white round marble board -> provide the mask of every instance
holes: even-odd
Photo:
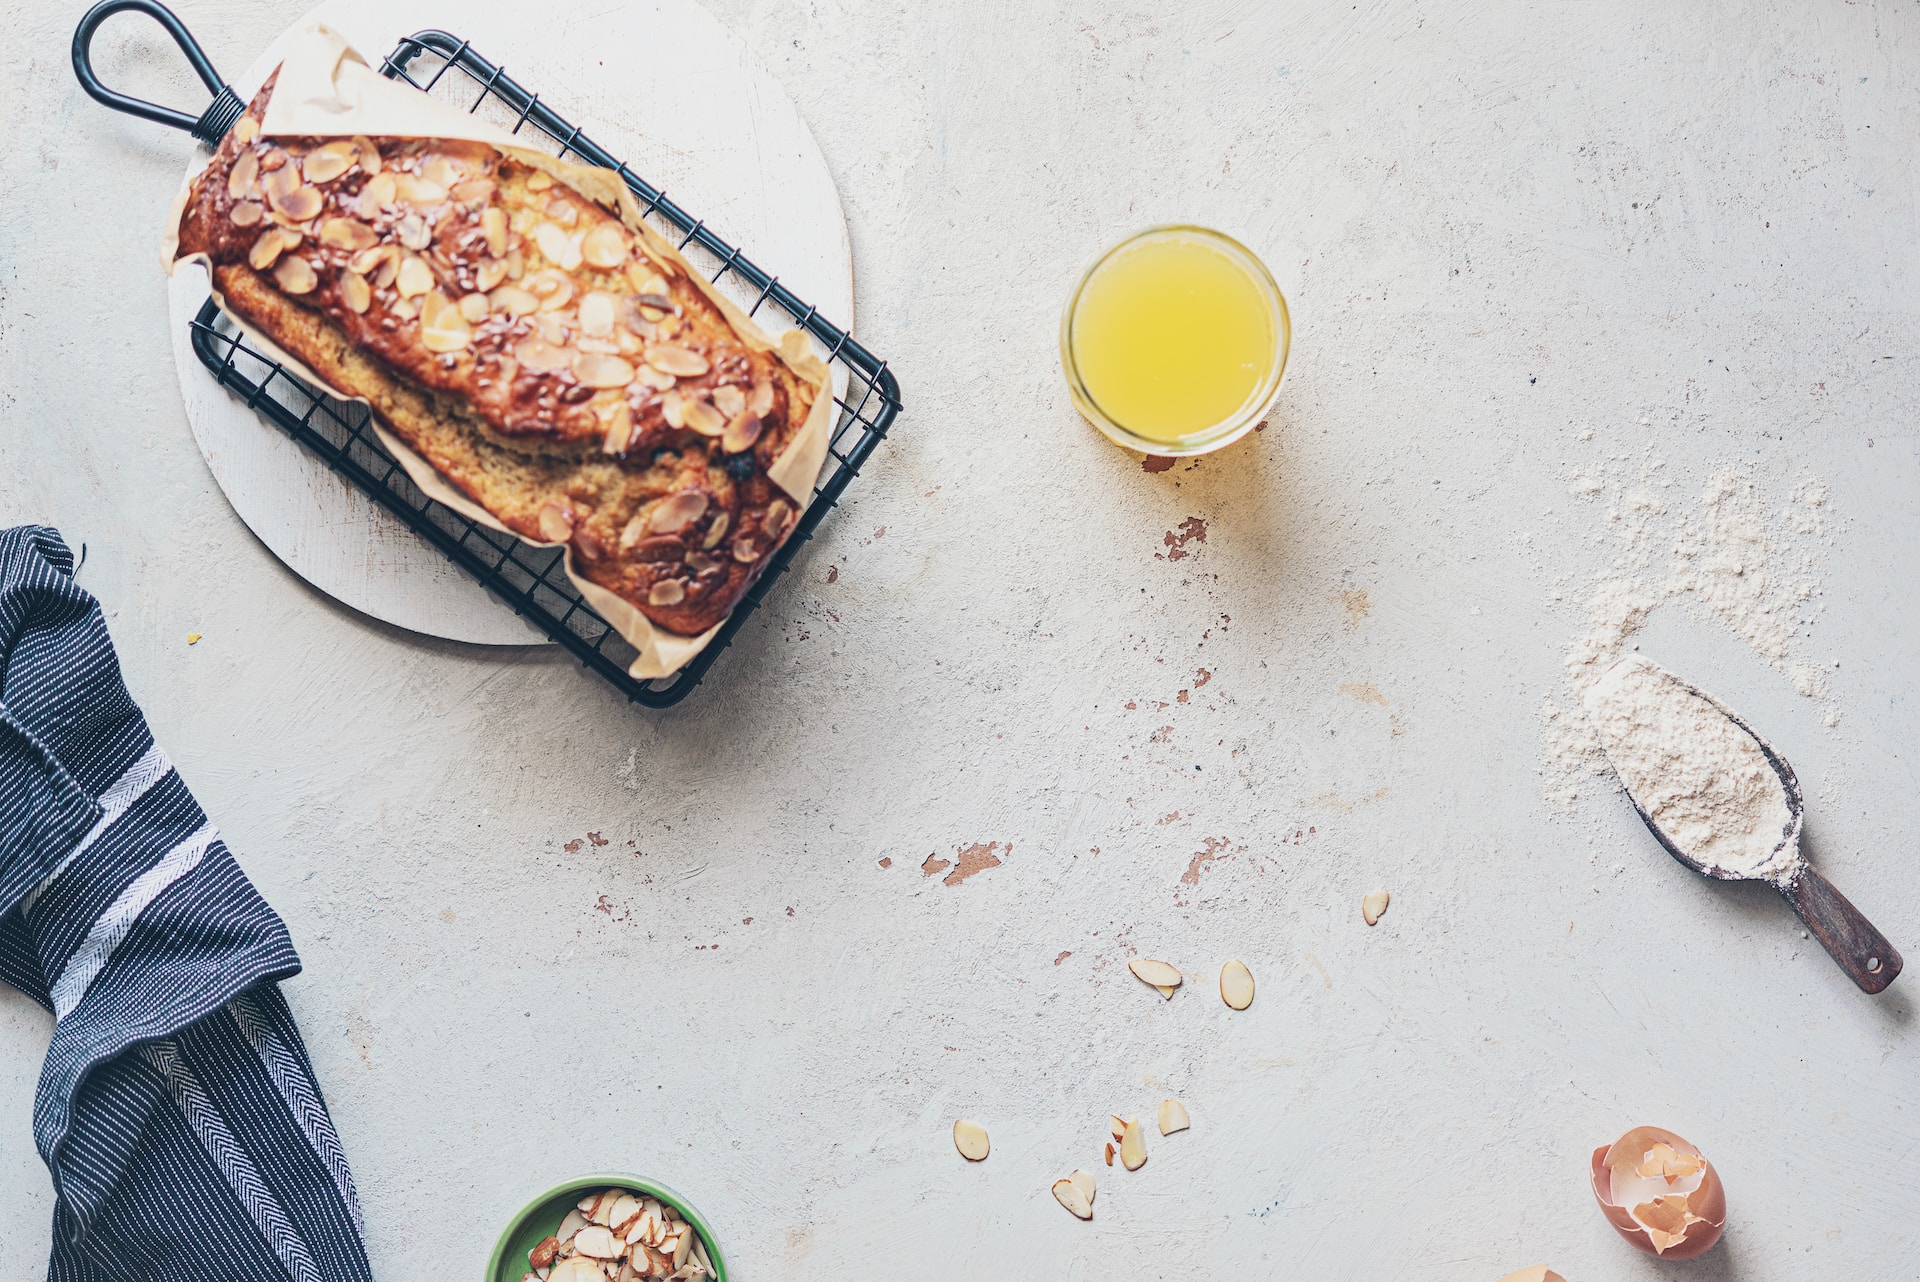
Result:
[[[316,19],[336,28],[376,67],[403,36],[427,29],[449,30],[491,60],[616,156],[842,327],[853,326],[851,250],[840,200],[823,155],[786,93],[746,46],[693,0],[658,0],[610,5],[561,0],[541,6],[534,22],[525,6],[493,0],[328,0],[296,24],[230,83],[248,100],[278,62],[287,37]],[[314,586],[356,610],[415,632],[474,644],[539,644],[547,638],[398,520],[215,382],[191,348],[188,324],[208,296],[205,273],[189,268],[169,279],[169,308],[176,365],[191,429],[211,471],[238,515],[275,555]],[[777,308],[763,308],[758,317],[775,332],[789,321]],[[463,74],[449,71],[446,88],[477,89]],[[749,307],[750,293],[722,282],[721,288]],[[207,153],[196,150],[188,174],[205,165]],[[836,365],[836,392],[844,394],[845,371]]]

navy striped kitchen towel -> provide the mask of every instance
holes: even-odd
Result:
[[[297,1030],[276,984],[300,968],[284,925],[253,888],[151,734],[125,687],[97,601],[73,582],[73,557],[54,530],[28,526],[0,532],[0,976],[51,1010],[57,1020],[35,1099],[34,1134],[57,1191],[49,1282],[355,1282],[370,1278],[352,1179]]]

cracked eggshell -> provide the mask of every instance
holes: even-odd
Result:
[[[1620,1235],[1641,1251],[1667,1259],[1689,1260],[1707,1252],[1720,1238],[1726,1215],[1726,1200],[1721,1178],[1699,1150],[1678,1135],[1655,1126],[1632,1128],[1612,1144],[1595,1149],[1591,1161],[1592,1190],[1605,1216]],[[1645,1221],[1635,1212],[1678,1196],[1684,1202],[1684,1222],[1674,1222],[1671,1233]],[[1684,1168],[1698,1164],[1698,1170],[1671,1176],[1655,1168],[1655,1146],[1665,1146]]]

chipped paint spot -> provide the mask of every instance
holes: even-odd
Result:
[[[1373,704],[1383,707],[1388,707],[1388,700],[1372,682],[1351,682],[1339,684],[1338,690],[1358,702]]]
[[[1210,670],[1201,667],[1197,672],[1196,677],[1193,683],[1193,688],[1198,689],[1204,687],[1211,681],[1213,674]]]
[[[1311,953],[1306,953],[1305,958],[1319,974],[1322,980],[1324,988],[1330,992],[1333,988],[1330,977],[1326,969],[1315,955]]]
[[[1370,613],[1372,607],[1368,593],[1363,589],[1345,589],[1338,594],[1338,598],[1347,610],[1347,628],[1355,630]]]
[[[586,835],[588,840],[595,847],[604,847],[610,844],[608,840],[602,837],[600,833],[596,832],[590,832]]]
[[[1176,810],[1164,816],[1156,822],[1156,826],[1164,826],[1182,818],[1182,812]]]
[[[1149,739],[1151,743],[1169,743],[1174,727],[1170,725],[1164,725],[1156,730]]]
[[[1230,845],[1230,839],[1222,837],[1203,838],[1203,849],[1194,854],[1187,869],[1180,879],[1182,885],[1197,886],[1200,882],[1202,872],[1207,865],[1228,857],[1222,853]]]
[[[450,925],[456,921],[456,915],[453,909],[450,907],[443,909],[438,915],[439,920]]]
[[[891,857],[883,857],[878,860],[878,866],[883,869],[891,868],[892,864]]]
[[[1173,457],[1148,455],[1142,459],[1142,471],[1152,474],[1164,473],[1174,467],[1177,460]]]
[[[564,844],[563,849],[566,853],[572,854],[577,853],[584,847],[584,840],[576,838]]]
[[[1053,965],[1057,967],[1072,955],[1071,951],[1063,951],[1058,954],[1054,960]]]
[[[937,854],[930,853],[921,866],[923,874],[930,877],[938,874],[952,866],[948,861],[938,858]]]
[[[837,566],[830,566],[825,579],[826,583],[831,584],[837,581],[839,574]]]
[[[742,926],[749,926],[753,924],[754,918],[749,916],[742,919]]]
[[[989,868],[1001,866],[1002,860],[992,852],[1002,847],[1000,842],[974,844],[957,850],[957,863],[943,880],[945,886],[955,886],[970,877]],[[1011,856],[1012,846],[1009,842],[1005,847],[1005,853]]]
[[[1206,522],[1198,516],[1190,516],[1181,522],[1178,532],[1170,530],[1163,535],[1163,543],[1168,551],[1155,554],[1156,559],[1174,561],[1189,558],[1188,544],[1195,542],[1204,543],[1207,538]]]

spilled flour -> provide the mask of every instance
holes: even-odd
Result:
[[[1818,590],[1817,550],[1826,539],[1828,490],[1821,482],[1806,479],[1769,501],[1747,468],[1729,465],[1716,470],[1689,504],[1651,450],[1641,456],[1617,455],[1571,479],[1575,497],[1602,507],[1605,526],[1594,538],[1613,553],[1610,565],[1593,579],[1584,596],[1585,628],[1565,649],[1566,699],[1548,699],[1540,709],[1549,799],[1569,810],[1593,783],[1611,772],[1580,701],[1586,690],[1624,654],[1655,611],[1670,602],[1718,620],[1784,674],[1803,697],[1822,699],[1828,684],[1817,668],[1799,658],[1796,638],[1813,617],[1812,601]],[[1829,727],[1838,723],[1838,710],[1829,705],[1823,718]],[[1569,593],[1564,579],[1555,585],[1555,600]]]
[[[1719,707],[1643,656],[1624,657],[1585,690],[1582,704],[1621,783],[1672,842],[1696,862],[1745,877],[1780,877],[1794,870],[1798,841],[1785,787],[1753,736],[1727,717]]]

